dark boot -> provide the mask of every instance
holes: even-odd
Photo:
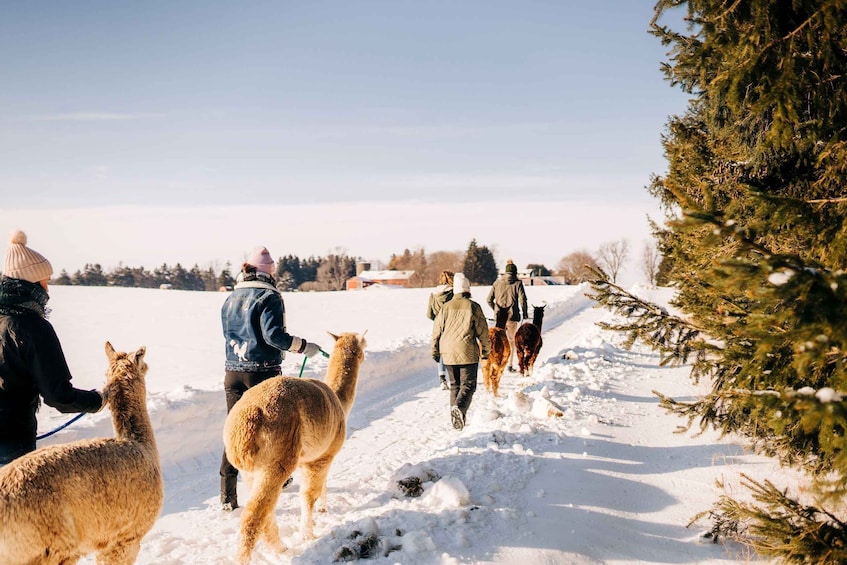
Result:
[[[448,384],[446,379],[446,375],[440,375],[441,388],[444,390],[449,390],[449,384]]]
[[[236,487],[237,483],[237,476],[230,476],[229,475],[221,477],[221,503],[223,511],[231,511],[238,508],[237,495],[237,491]]]

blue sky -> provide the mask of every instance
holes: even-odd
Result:
[[[175,207],[393,201],[462,202],[519,200],[533,202],[597,200],[617,203],[650,200],[644,188],[652,174],[666,170],[659,139],[668,115],[683,111],[687,97],[664,81],[659,69],[667,50],[647,31],[653,0],[531,1],[200,2],[196,1],[103,2],[73,1],[0,3],[0,190],[5,208],[36,209],[134,205]]]

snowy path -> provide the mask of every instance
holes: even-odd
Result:
[[[448,413],[448,392],[440,390],[429,354],[429,320],[420,320],[426,291],[323,296],[308,294],[291,296],[292,312],[325,309],[321,323],[333,328],[358,327],[367,313],[369,343],[345,443],[329,474],[327,514],[316,514],[316,541],[299,540],[299,477],[281,496],[275,514],[287,552],[276,556],[259,543],[253,563],[328,563],[356,531],[377,534],[383,549],[394,544],[403,548],[365,562],[385,564],[532,563],[569,564],[608,563],[735,563],[744,558],[735,547],[699,543],[700,527],[684,527],[695,514],[708,508],[716,497],[715,478],[732,478],[742,471],[757,477],[772,470],[771,464],[712,434],[672,433],[682,421],[659,410],[653,388],[680,399],[694,395],[687,368],[659,368],[657,356],[643,349],[622,350],[621,336],[600,330],[594,323],[610,314],[594,307],[581,288],[528,289],[531,302],[546,301],[542,351],[533,376],[504,375],[499,399],[492,398],[480,384],[463,432],[451,429]],[[184,310],[186,328],[171,328],[168,332],[202,336],[179,361],[153,356],[162,350],[149,334],[121,336],[132,343],[146,342],[150,351],[149,404],[165,471],[166,506],[152,531],[145,537],[138,563],[164,565],[235,563],[241,509],[227,515],[218,509],[218,475],[224,414],[216,338],[207,312],[193,319]],[[98,415],[55,441],[110,434],[109,418]],[[422,497],[404,497],[395,481],[414,475],[425,479]],[[163,317],[174,310],[173,293],[158,293],[146,306]],[[317,335],[322,328],[299,321],[306,335]],[[104,320],[121,306],[103,301]],[[340,312],[355,313],[355,320],[331,319]],[[186,372],[175,376],[158,368],[174,366]],[[560,408],[563,417],[547,417],[547,407]],[[319,362],[310,365],[307,376],[323,372]],[[247,500],[246,487],[239,483],[239,500]],[[478,301],[487,289],[474,289]],[[80,563],[93,565],[90,556]]]

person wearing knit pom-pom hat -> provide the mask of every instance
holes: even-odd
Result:
[[[515,337],[521,318],[521,311],[524,319],[529,319],[527,296],[522,282],[517,276],[517,267],[510,258],[505,265],[505,273],[494,282],[488,295],[487,302],[494,312],[494,319],[497,319],[497,312],[501,309],[510,309],[510,316],[506,323],[505,329],[511,350],[508,362],[508,371],[515,372],[513,361],[516,355]]]
[[[274,278],[275,263],[266,247],[259,246],[254,249],[237,277],[235,287],[222,306],[221,315],[225,349],[225,370],[224,385],[228,414],[247,389],[281,373],[281,364],[286,352],[300,353],[312,357],[321,351],[319,346],[287,332],[284,304]],[[230,511],[238,507],[236,490],[238,470],[230,463],[224,450],[220,469],[221,483],[221,502],[223,510]]]
[[[47,320],[48,283],[53,271],[50,262],[41,254],[27,246],[27,235],[22,231],[16,230],[12,234],[0,277],[0,466],[36,449],[37,429],[36,413],[42,397],[46,404],[64,413],[97,412],[103,407],[103,397],[98,391],[77,389],[71,385],[72,377],[55,330]]]
[[[490,351],[490,341],[486,319],[480,305],[471,299],[470,282],[463,273],[455,273],[453,280],[453,298],[444,304],[433,321],[432,348],[432,357],[436,362],[443,361],[450,380],[450,393],[451,419],[453,427],[458,430],[463,430],[467,413],[477,386],[477,376],[480,359],[487,359]]]

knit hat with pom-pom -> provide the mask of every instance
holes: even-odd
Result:
[[[506,264],[505,268],[505,272],[507,273],[516,274],[517,272],[517,268],[516,266],[511,259],[509,259]]]
[[[1,275],[11,278],[24,280],[34,283],[44,280],[49,280],[53,273],[52,267],[49,261],[39,253],[27,247],[27,236],[22,230],[16,230],[11,233],[10,240],[10,245],[6,255]]]

